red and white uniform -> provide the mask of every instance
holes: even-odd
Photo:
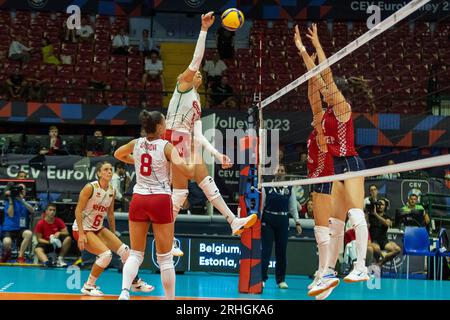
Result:
[[[316,138],[317,134],[316,130],[313,130],[310,135],[307,142],[308,156],[307,160],[308,178],[313,178],[320,177],[329,176],[334,174],[334,166],[333,159],[332,155],[328,152],[322,152],[319,148]]]
[[[334,157],[340,157],[357,156],[358,154],[355,148],[354,133],[354,128],[352,116],[347,122],[340,122],[335,115],[333,108],[328,108],[324,114],[322,124],[323,128],[327,141],[328,152]]]
[[[103,223],[104,219],[107,214],[109,208],[114,200],[114,191],[113,187],[110,183],[105,191],[100,185],[98,181],[90,182],[93,187],[93,192],[91,197],[88,201],[85,208],[82,212],[82,216],[83,226],[84,231],[100,231],[103,227]],[[72,227],[72,231],[78,231],[77,221],[75,220]]]
[[[201,119],[201,109],[200,98],[195,88],[193,88],[185,92],[180,92],[177,85],[170,101],[166,117],[166,125],[167,129],[163,138],[173,144],[179,152],[181,156],[186,157],[188,156],[191,148],[191,137],[194,130],[194,124],[196,121]]]
[[[168,142],[162,139],[150,141],[144,137],[136,140],[133,152],[136,174],[136,183],[133,190],[133,197],[130,204],[129,215],[130,221],[135,221],[139,222],[150,221],[154,223],[163,224],[173,222],[170,180],[170,164],[165,155],[164,150]]]

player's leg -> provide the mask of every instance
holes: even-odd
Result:
[[[314,232],[317,245],[318,249],[319,259],[319,264],[318,269],[315,274],[313,282],[308,286],[310,290],[320,277],[320,274],[325,270],[328,254],[328,250],[330,241],[329,218],[331,214],[331,195],[322,192],[321,188],[323,188],[324,184],[317,186],[318,190],[312,194],[313,205],[314,219],[315,223]]]
[[[87,231],[86,234],[87,242],[85,245],[85,249],[89,252],[97,256],[96,260],[92,267],[91,272],[87,281],[81,290],[83,294],[94,296],[102,296],[103,294],[96,285],[96,281],[104,270],[108,267],[112,259],[112,252],[102,241],[94,232]]]
[[[161,276],[161,280],[164,290],[166,299],[171,300],[175,299],[175,270],[173,262],[173,256],[171,252],[173,240],[174,232],[174,223],[163,224],[159,224],[153,223],[152,227],[155,237],[155,242],[157,254],[157,261],[160,268]]]
[[[319,274],[319,278],[312,285],[307,295],[316,296],[316,299],[322,300],[328,296],[331,292],[339,283],[335,269],[336,262],[341,248],[343,244],[343,241],[346,211],[344,207],[345,205],[345,199],[343,196],[344,187],[342,182],[337,181],[332,184],[331,196],[330,200],[332,203],[330,215],[331,216],[328,222],[330,237],[329,244],[327,250],[327,256],[324,271]]]
[[[137,277],[140,265],[141,265],[144,259],[145,248],[146,248],[147,235],[150,224],[150,221],[135,221],[129,220],[129,229],[131,250],[129,255],[125,262],[123,269],[122,290],[120,295],[119,300],[129,300],[129,292],[133,282],[136,277]]]
[[[225,217],[226,221],[230,224],[233,233],[238,235],[242,233],[246,228],[250,228],[257,220],[257,216],[254,214],[244,218],[237,218],[229,208],[222,197],[218,188],[213,179],[209,174],[206,166],[202,158],[200,163],[196,165],[195,170],[194,178],[197,183],[213,206]]]
[[[385,255],[380,263],[380,265],[381,265],[393,259],[398,255],[401,253],[401,249],[395,242],[391,241],[384,246],[384,248],[387,252],[387,254]]]
[[[187,199],[189,193],[188,188],[188,179],[174,166],[172,166],[172,184],[173,188],[172,197],[172,206],[174,221],[175,221],[180,210]],[[177,256],[183,256],[184,253],[180,249],[175,240],[173,243],[172,255]]]
[[[348,213],[349,220],[352,226],[355,230],[356,238],[356,247],[357,259],[354,268],[347,277],[343,278],[345,282],[357,282],[369,280],[368,271],[366,265],[366,258],[368,239],[368,229],[365,217],[364,211],[362,210],[364,201],[364,178],[361,177],[349,179],[344,181],[346,204],[347,208],[349,208]]]

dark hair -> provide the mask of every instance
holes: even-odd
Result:
[[[124,163],[120,162],[116,162],[118,163],[115,163],[114,167],[116,171],[119,169],[125,169],[125,167]]]
[[[409,198],[413,196],[416,196],[414,197],[418,198],[418,195],[414,193],[413,193],[409,195]]]
[[[102,165],[109,164],[111,163],[107,161],[100,161],[102,162],[98,162],[96,165],[96,171],[95,171],[97,178],[99,177],[98,173],[100,172],[102,167],[104,166]]]
[[[376,184],[373,184],[369,185],[368,191],[369,189],[369,192],[371,188],[374,187],[378,190],[378,188]]]
[[[50,207],[54,207],[56,210],[57,207],[55,203],[48,203],[45,210],[46,210]]]
[[[149,54],[151,56],[152,54],[156,54],[159,58],[159,52],[157,51],[158,50],[152,49]]]
[[[50,44],[50,39],[48,37],[44,37],[43,40],[45,41],[46,45]]]
[[[161,123],[164,119],[163,115],[161,112],[157,111],[150,111],[144,110],[139,114],[139,119],[143,128],[147,134],[152,134],[156,132],[157,125]]]
[[[18,171],[17,175],[18,177],[20,173],[25,173],[26,176],[28,176],[27,172],[22,170]]]

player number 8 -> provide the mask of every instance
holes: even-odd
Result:
[[[144,154],[141,156],[141,160],[140,173],[142,176],[150,176],[152,171],[151,167],[152,161],[152,157],[148,154]]]

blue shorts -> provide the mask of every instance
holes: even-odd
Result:
[[[334,174],[340,174],[353,171],[358,171],[365,170],[366,168],[364,163],[362,159],[358,156],[351,156],[347,157],[333,157],[334,165]]]
[[[323,194],[331,195],[332,185],[331,181],[327,183],[323,183],[317,184],[312,185],[312,191]]]

